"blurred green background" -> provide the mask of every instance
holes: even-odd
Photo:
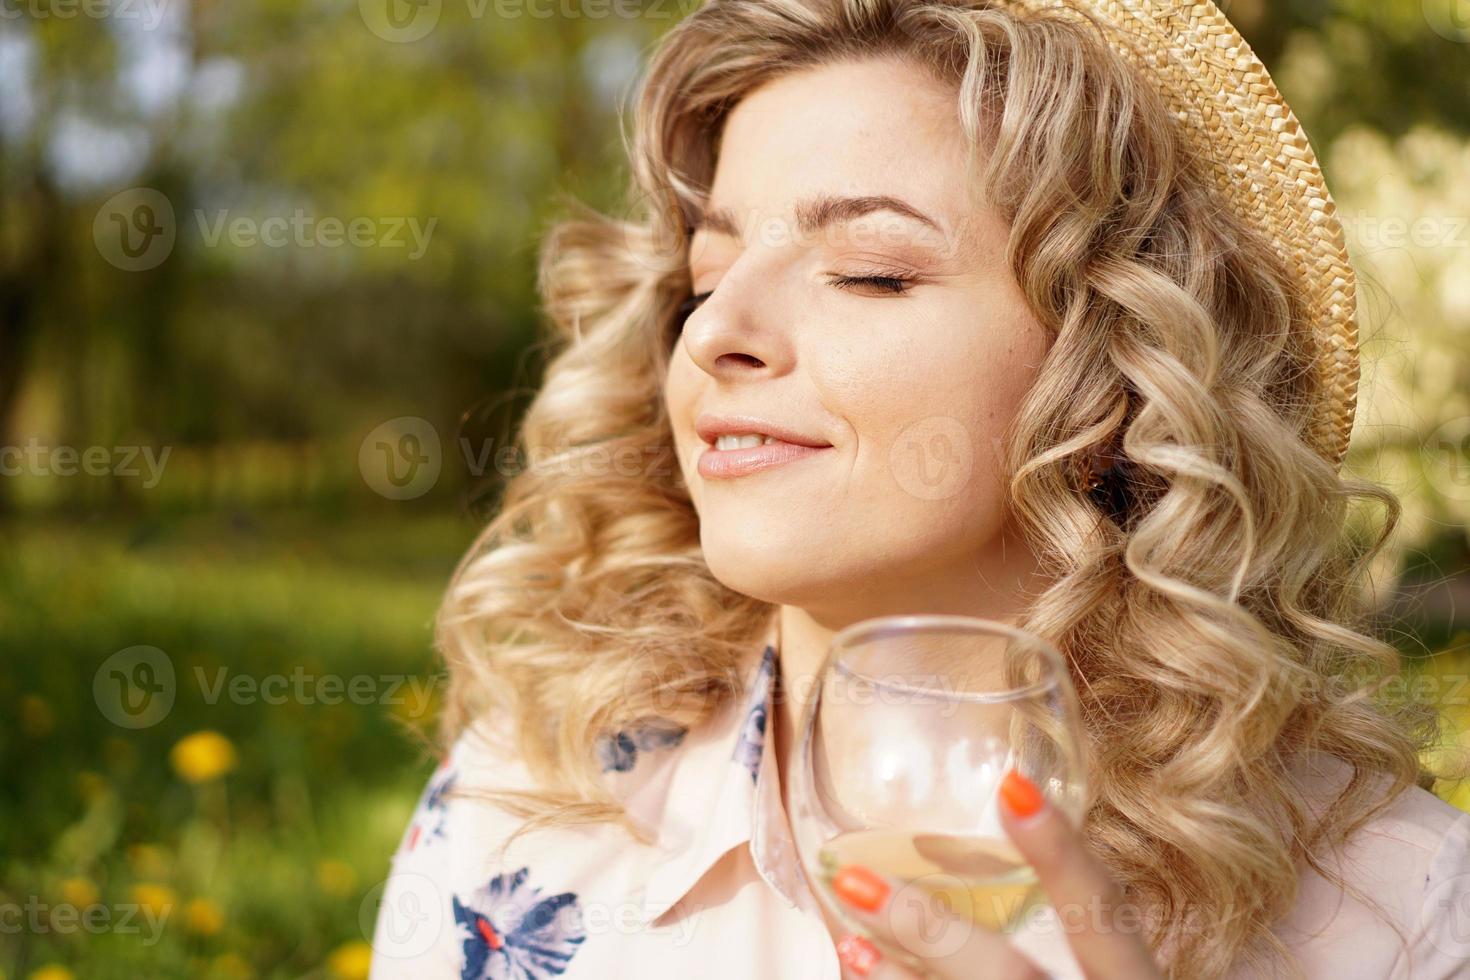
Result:
[[[0,978],[215,977],[364,977],[376,889],[433,761],[425,746],[442,683],[430,646],[430,622],[439,593],[514,463],[506,436],[537,375],[534,263],[537,237],[570,196],[623,210],[619,112],[646,46],[686,13],[692,0],[0,0],[0,650]],[[1458,612],[1470,594],[1470,6],[1459,0],[1237,0],[1223,5],[1267,63],[1323,156],[1360,273],[1365,375],[1350,469],[1390,485],[1405,501],[1403,533],[1374,576],[1385,619],[1448,721],[1444,752],[1470,748],[1470,634]],[[1470,810],[1467,786],[1439,785],[1437,792]]]

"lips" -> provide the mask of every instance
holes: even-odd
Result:
[[[696,421],[696,431],[708,446],[699,458],[697,468],[701,476],[707,479],[726,479],[749,475],[832,450],[832,445],[819,437],[804,433],[792,427],[752,416],[718,416],[703,414]],[[722,436],[730,443],[729,437],[762,437],[762,444],[741,446],[734,448],[717,448]]]
[[[696,419],[695,430],[707,444],[713,445],[719,436],[754,434],[768,436],[789,444],[814,448],[827,448],[832,445],[825,439],[804,433],[797,429],[777,422],[750,415],[730,415],[720,416],[704,413]]]

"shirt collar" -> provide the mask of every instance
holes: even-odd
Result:
[[[691,890],[730,848],[748,843],[755,866],[765,881],[791,906],[816,909],[799,870],[788,821],[781,800],[771,718],[779,652],[779,616],[775,616],[743,665],[744,691],[704,724],[686,735],[662,777],[653,774],[629,796],[628,804],[637,819],[653,824],[657,837],[656,865],[639,887],[644,922],[650,925]]]

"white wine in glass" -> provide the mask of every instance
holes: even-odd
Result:
[[[1045,899],[1035,874],[1004,833],[998,808],[1001,779],[1013,767],[1031,780],[1052,804],[1076,824],[1084,811],[1087,793],[1078,701],[1062,656],[1042,639],[1002,624],[967,616],[888,616],[856,623],[835,636],[801,723],[798,762],[792,775],[791,818],[798,853],[816,894],[833,916],[855,932],[866,931],[831,890],[840,869],[859,867],[894,880],[907,896],[920,895],[936,914],[1005,934],[1016,929]]]
[[[838,835],[823,846],[817,857],[825,889],[839,868],[857,865],[923,889],[934,909],[942,914],[962,917],[995,932],[1008,932],[1044,898],[1034,871],[1008,841],[985,837],[913,833],[898,829],[876,829]]]

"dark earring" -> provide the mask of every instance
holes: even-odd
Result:
[[[1103,468],[1099,457],[1095,452],[1072,458],[1074,471],[1081,490],[1085,493],[1091,494],[1103,484]]]
[[[1133,471],[1126,457],[1109,450],[1098,452],[1091,452],[1076,461],[1080,471],[1082,491],[1088,499],[1121,526],[1128,526],[1129,520],[1128,515],[1133,505]]]

